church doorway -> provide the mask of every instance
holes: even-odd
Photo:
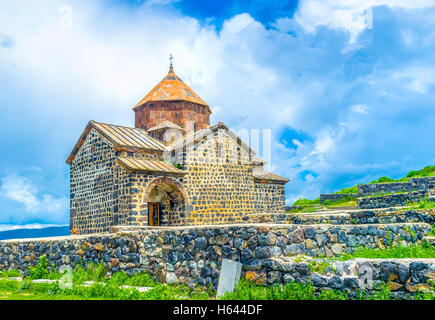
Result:
[[[150,226],[159,226],[160,224],[160,203],[150,202],[148,204],[148,211],[149,215],[148,220],[149,223],[147,224]]]
[[[150,184],[145,192],[144,199],[148,208],[148,226],[174,225],[180,225],[183,221],[185,206],[185,198],[183,190],[181,186],[166,178],[165,180],[161,179],[157,179]]]

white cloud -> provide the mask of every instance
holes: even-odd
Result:
[[[276,140],[273,145],[272,166],[278,173],[293,179],[287,186],[292,195],[314,195],[331,182],[332,176],[342,170],[348,172],[366,160],[380,165],[390,162],[392,150],[399,151],[422,145],[422,140],[414,138],[411,146],[403,143],[410,133],[420,132],[422,137],[429,136],[424,129],[412,130],[412,126],[400,133],[390,117],[396,113],[408,114],[413,109],[401,101],[400,90],[394,85],[384,85],[392,78],[401,87],[421,93],[429,91],[434,73],[424,71],[426,65],[423,61],[416,74],[405,68],[408,52],[397,54],[393,48],[386,55],[389,59],[377,61],[379,48],[371,48],[369,42],[363,54],[344,54],[342,47],[348,45],[333,33],[324,33],[317,39],[314,34],[320,26],[347,32],[351,41],[358,42],[358,36],[365,28],[365,13],[368,8],[384,4],[394,8],[408,9],[429,7],[435,1],[333,1],[327,0],[301,1],[294,18],[280,18],[273,28],[267,28],[246,13],[234,16],[225,21],[220,31],[195,19],[183,16],[177,10],[155,11],[152,6],[135,7],[123,6],[111,8],[100,1],[75,1],[73,7],[73,25],[71,31],[58,28],[58,2],[43,0],[37,2],[15,1],[0,6],[0,29],[13,45],[7,48],[0,47],[0,71],[2,83],[15,83],[19,93],[15,96],[0,88],[0,96],[10,96],[18,101],[24,91],[30,101],[12,107],[23,115],[36,114],[31,120],[38,132],[31,132],[26,139],[31,139],[33,134],[39,134],[40,151],[52,160],[52,153],[60,148],[71,150],[87,121],[91,119],[133,126],[132,108],[167,72],[169,52],[173,54],[176,73],[212,107],[212,124],[221,121],[237,129],[271,128],[274,136],[285,126],[307,133],[312,139],[289,138],[298,148],[288,149]],[[32,211],[56,211],[57,198],[41,195],[32,183],[24,182],[10,198]],[[315,171],[319,176],[305,185],[298,185],[298,174],[305,170]],[[38,122],[51,116],[50,130]],[[16,121],[9,121],[8,134],[16,130]],[[372,138],[378,128],[386,128],[377,140]],[[11,115],[0,111],[0,122]],[[409,37],[412,44],[418,46],[420,42]],[[413,30],[413,24],[408,24],[404,30]],[[359,65],[368,73],[359,74]],[[383,102],[381,108],[375,104],[378,100]],[[428,23],[428,36],[433,31]],[[392,148],[399,143],[400,149]],[[380,90],[385,93],[380,99]]]
[[[417,67],[413,66],[415,67],[410,67],[403,70],[398,71],[393,73],[393,78],[403,86],[409,90],[414,91],[421,94],[425,94],[430,86],[435,84],[435,68],[429,68],[426,66]]]
[[[44,217],[53,217],[58,216],[63,218],[67,210],[68,202],[67,198],[56,198],[48,194],[38,195],[38,188],[27,178],[15,175],[8,175],[0,179],[1,180],[0,195],[23,205],[24,209],[23,215],[28,218],[37,217],[43,218]],[[59,218],[54,220],[59,221]]]
[[[0,232],[2,231],[6,231],[22,229],[40,229],[52,227],[58,227],[67,226],[69,225],[61,224],[63,225],[53,224],[46,224],[35,223],[31,224],[22,224],[18,225],[4,224],[0,224]]]
[[[361,114],[367,114],[370,108],[367,105],[363,104],[357,104],[359,105],[354,105],[350,108],[353,112]]]
[[[388,6],[392,8],[413,9],[421,9],[435,6],[435,0],[421,0],[417,1],[401,0],[367,0],[363,1],[359,0],[301,0],[295,16],[296,21],[308,32],[315,32],[319,26],[325,26],[330,28],[347,32],[350,36],[349,43],[355,43],[359,34],[365,30],[373,28],[373,15],[372,8],[378,6]]]

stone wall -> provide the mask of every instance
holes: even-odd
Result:
[[[263,260],[261,270],[246,271],[244,275],[245,278],[258,284],[263,283],[287,283],[293,281],[299,281],[303,283],[311,283],[317,289],[328,289],[343,290],[354,296],[357,290],[374,290],[382,284],[386,284],[390,289],[394,297],[403,299],[419,291],[433,291],[433,286],[435,282],[435,259],[357,259],[345,261],[326,262],[322,259],[303,258],[272,258]],[[324,267],[322,271],[318,266]]]
[[[191,125],[191,130],[194,130],[193,123],[195,123],[195,128],[197,130],[209,127],[209,117],[210,115],[208,107],[190,102],[180,101],[152,101],[154,102],[149,102],[135,109],[135,128],[142,128],[146,130],[167,120],[168,120],[184,128],[188,129],[189,125]]]
[[[393,183],[386,183],[366,184],[358,186],[358,192],[360,196],[377,194],[382,193],[386,193],[405,192],[427,190],[435,188],[435,177],[421,177],[417,178],[409,178],[409,182]]]
[[[365,210],[349,210],[345,212],[339,212],[299,213],[286,213],[282,214],[276,213],[252,214],[248,215],[244,218],[244,222],[257,223],[294,224],[370,224],[411,223],[418,222],[431,223],[435,223],[435,209],[401,210],[379,209]]]
[[[113,228],[113,234],[107,234],[26,240],[12,240],[0,241],[0,270],[19,269],[23,271],[36,264],[40,255],[46,255],[50,264],[54,263],[57,268],[65,264],[75,267],[74,265],[103,262],[111,272],[123,270],[130,274],[142,271],[146,271],[166,282],[181,282],[191,286],[213,284],[216,288],[222,257],[242,262],[245,271],[261,271],[270,267],[270,259],[292,256],[302,253],[313,257],[323,255],[332,256],[351,251],[358,246],[366,246],[372,248],[383,247],[391,244],[420,242],[431,228],[430,224],[416,223],[414,224],[370,225],[265,225],[259,224],[157,228],[147,227]]]
[[[72,162],[70,169],[70,225],[72,229],[77,228],[82,234],[100,232],[109,228],[113,223],[113,219],[117,209],[117,204],[118,186],[115,182],[115,152],[113,146],[104,139],[100,135],[95,129],[91,129],[85,141]]]
[[[358,208],[363,209],[383,208],[404,206],[411,202],[419,202],[427,196],[427,191],[412,191],[414,192],[401,193],[397,193],[388,195],[380,196],[370,196],[357,199]]]
[[[348,197],[353,198],[357,198],[358,196],[358,194],[320,194],[320,202],[324,204],[325,200],[330,200],[328,201],[334,202],[342,199]]]

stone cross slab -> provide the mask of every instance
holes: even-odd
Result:
[[[241,276],[242,264],[238,262],[231,260],[227,259],[223,259],[220,273],[218,286],[217,291],[217,297],[223,296],[227,291],[232,293]]]

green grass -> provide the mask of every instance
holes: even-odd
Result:
[[[85,268],[78,266],[73,270],[72,277],[73,288],[60,288],[58,283],[47,284],[41,283],[32,283],[32,279],[59,279],[64,275],[54,270],[53,266],[49,266],[45,256],[41,256],[37,265],[29,268],[26,276],[22,282],[15,281],[7,279],[7,277],[21,275],[17,270],[9,271],[5,271],[0,274],[0,299],[53,300],[72,299],[102,299],[125,300],[167,300],[190,299],[200,300],[213,298],[215,294],[214,290],[192,289],[182,284],[171,285],[158,283],[149,273],[138,273],[131,276],[124,272],[116,272],[109,277],[108,272],[104,264],[92,264]],[[123,288],[123,285],[141,287],[150,287],[151,289],[146,292],[140,292],[134,288]],[[85,281],[96,281],[91,286],[83,286]]]
[[[312,213],[317,211],[321,208],[320,207],[308,206],[304,206],[302,207],[286,211],[288,212],[286,213]]]
[[[21,277],[21,275],[19,271],[17,270],[9,270],[5,271],[0,271],[0,278],[5,277]]]
[[[408,178],[413,177],[420,177],[435,176],[435,166],[427,166],[422,169],[417,171],[409,171],[406,177]]]
[[[298,199],[293,205],[302,207],[297,208],[287,211],[287,213],[310,213],[318,211],[324,208],[332,209],[336,207],[347,206],[356,206],[357,204],[356,199],[352,197],[348,196],[339,200],[335,201],[326,200],[323,204],[320,201],[320,197],[316,199],[312,200],[306,199]]]
[[[107,271],[103,264],[91,265],[87,268],[77,267],[73,272],[73,287],[69,289],[61,289],[58,283],[47,284],[31,282],[32,278],[39,272],[52,279],[58,278],[61,274],[51,270],[43,257],[33,271],[22,281],[15,281],[4,278],[0,278],[0,300],[129,300],[206,300],[215,299],[216,292],[211,289],[206,290],[202,288],[191,289],[184,285],[172,285],[157,283],[148,273],[141,273],[130,276],[123,272],[116,272],[111,277],[107,277]],[[350,299],[365,300],[386,300],[391,299],[391,293],[386,285],[382,285],[379,290],[369,294],[363,291],[357,291],[355,297],[350,297],[345,291],[331,290],[322,290],[318,293],[311,284],[304,284],[293,282],[283,285],[276,284],[272,286],[257,285],[244,279],[241,279],[234,292],[225,294],[221,299],[242,300],[346,300]],[[148,292],[142,293],[133,288],[121,288],[121,285],[144,286],[152,287]],[[326,261],[312,267],[316,272],[324,269],[330,263]],[[433,295],[417,295],[415,299],[433,299]],[[17,275],[18,271],[1,272],[4,277],[11,275]],[[87,287],[80,285],[89,280],[98,281]],[[422,252],[418,251],[420,257]]]
[[[424,243],[420,245],[399,246],[383,249],[361,248],[356,248],[354,252],[341,255],[337,258],[342,261],[357,258],[398,258],[435,258],[435,247]]]
[[[296,206],[306,206],[321,205],[320,198],[319,196],[317,199],[311,200],[307,199],[303,199],[301,198],[294,202],[293,205]]]
[[[357,205],[355,197],[347,196],[344,197],[344,198],[334,201],[329,200],[325,200],[323,204],[328,207],[344,206],[345,205],[353,206]]]
[[[421,209],[435,209],[435,201],[428,201],[427,196],[426,198],[418,202],[411,202],[404,208],[401,210],[405,210],[416,209],[414,210]]]
[[[316,293],[314,286],[310,284],[304,284],[296,282],[291,282],[284,285],[280,285],[276,284],[272,286],[258,285],[241,278],[233,293],[227,293],[220,299],[227,300],[347,300],[351,299],[356,300],[387,300],[391,299],[391,293],[386,285],[381,286],[379,291],[369,294],[367,292],[357,291],[356,296],[351,298],[345,291],[335,290],[322,290],[318,293]]]
[[[358,185],[354,186],[346,188],[341,189],[340,191],[334,192],[334,194],[354,194],[358,193]]]

